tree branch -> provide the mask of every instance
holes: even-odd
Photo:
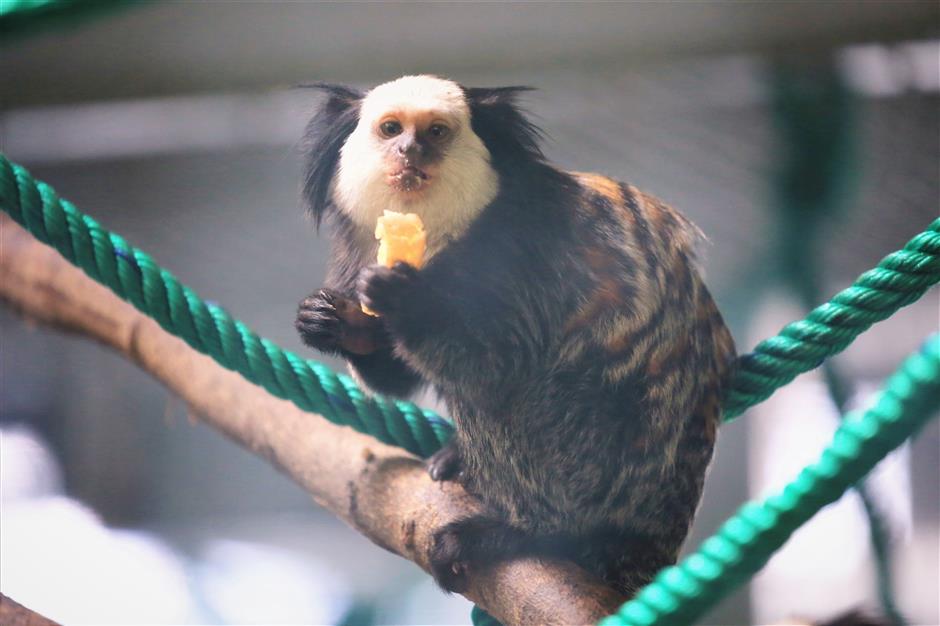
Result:
[[[273,396],[193,350],[63,259],[55,252],[37,241],[4,215],[0,221],[0,298],[25,316],[47,325],[96,339],[123,354],[184,399],[205,422],[243,446],[268,460],[310,493],[314,500],[377,544],[428,569],[428,552],[433,531],[452,520],[478,511],[481,505],[454,483],[432,483],[421,461],[394,447],[386,446],[370,437],[330,423]],[[507,624],[589,624],[615,611],[625,598],[570,562],[524,558],[488,566],[472,572],[467,597]]]
[[[0,592],[0,623],[4,626],[59,626],[59,624],[15,602]]]

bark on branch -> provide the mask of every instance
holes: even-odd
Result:
[[[0,297],[14,309],[46,325],[96,339],[123,354],[184,399],[206,423],[266,459],[302,486],[317,502],[377,544],[428,569],[427,553],[434,530],[451,520],[478,511],[479,504],[454,483],[432,483],[420,461],[402,451],[298,409],[293,404],[278,399],[198,353],[64,260],[53,250],[39,243],[6,216],[0,216]],[[467,597],[507,624],[589,624],[616,610],[624,598],[577,566],[561,561],[524,558],[488,566],[472,573]]]

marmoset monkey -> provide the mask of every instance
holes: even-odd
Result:
[[[453,441],[427,462],[434,480],[458,480],[484,503],[488,513],[452,522],[436,534],[430,554],[433,574],[443,589],[460,591],[473,564],[525,554],[549,554],[574,560],[625,593],[632,593],[662,567],[674,563],[697,507],[720,420],[722,392],[735,356],[733,341],[694,264],[694,247],[700,233],[688,219],[650,195],[600,175],[560,171],[547,162],[539,146],[540,133],[515,104],[522,87],[470,88],[434,76],[406,76],[363,93],[345,86],[317,84],[329,97],[308,127],[304,197],[318,224],[324,216],[331,222],[333,250],[325,287],[301,302],[296,325],[305,343],[319,350],[344,356],[357,378],[377,392],[403,397],[423,385],[431,385],[446,403],[457,429]],[[375,220],[387,210],[419,215],[426,229],[427,251],[421,270],[400,262],[389,268],[376,264]],[[380,316],[365,315],[362,304]]]

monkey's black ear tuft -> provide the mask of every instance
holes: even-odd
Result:
[[[483,106],[502,104],[516,105],[518,96],[523,93],[536,90],[536,87],[526,86],[505,86],[501,87],[477,87],[464,89],[467,97],[471,104],[475,104]]]
[[[313,89],[326,93],[329,97],[324,107],[339,112],[357,104],[364,97],[364,93],[352,87],[336,83],[332,83],[321,81],[317,81],[309,83],[301,83],[293,86],[294,88],[301,89]]]
[[[360,104],[364,94],[354,88],[343,85],[321,82],[298,85],[296,87],[314,89],[327,93],[328,98],[316,115],[310,121],[306,130],[303,150],[305,154],[305,172],[303,193],[308,208],[313,217],[318,228],[331,203],[331,189],[342,146],[358,124]]]
[[[498,169],[502,163],[544,162],[544,156],[539,145],[544,133],[528,119],[517,103],[519,95],[535,89],[527,86],[507,86],[488,88],[463,88],[471,111],[471,124],[475,133],[483,140],[490,152]]]

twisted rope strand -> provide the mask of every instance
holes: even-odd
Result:
[[[760,342],[751,353],[738,358],[738,369],[725,402],[725,420],[733,419],[749,407],[762,401],[798,375],[816,367],[825,359],[845,349],[861,332],[921,297],[926,290],[940,280],[940,219],[936,219],[924,232],[912,238],[904,248],[885,257],[877,267],[862,274],[854,284],[811,312],[806,318],[785,326],[778,335]]]
[[[780,492],[760,502],[753,501],[746,504],[694,553],[677,565],[665,569],[616,614],[603,620],[599,626],[679,626],[692,623],[733,589],[760,569],[793,532],[823,507],[837,500],[851,484],[859,480],[892,450],[923,426],[940,406],[940,335],[935,334],[888,379],[874,406],[865,412],[848,414],[817,462],[807,467]]]

